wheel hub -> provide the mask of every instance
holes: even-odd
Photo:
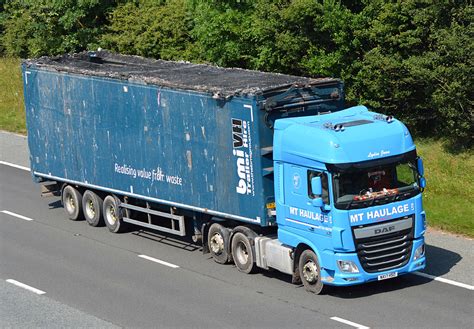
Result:
[[[90,218],[94,217],[96,212],[95,211],[94,205],[91,199],[90,201],[89,199],[88,204],[87,211]]]
[[[76,208],[74,199],[71,194],[70,196],[69,194],[68,199],[69,208],[72,210],[74,210]]]
[[[304,265],[303,270],[303,276],[304,278],[307,282],[312,284],[316,282],[318,278],[318,272],[316,264],[312,261],[309,261]]]
[[[221,254],[224,249],[224,240],[222,236],[218,233],[216,233],[211,237],[210,242],[210,247],[211,251],[215,254]]]
[[[107,214],[108,214],[107,218],[109,222],[109,223],[113,225],[116,221],[117,219],[115,213],[115,208],[113,206],[109,206]]]
[[[242,264],[246,264],[248,260],[249,257],[247,249],[244,243],[240,242],[242,243],[239,243],[236,249],[236,256],[237,256],[240,263]]]

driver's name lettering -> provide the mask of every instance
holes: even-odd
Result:
[[[376,157],[389,155],[391,153],[390,150],[385,150],[381,149],[383,150],[373,152],[369,152],[368,156],[366,157],[371,158],[372,158]]]
[[[308,219],[321,222],[330,223],[332,222],[332,217],[328,215],[323,215],[322,213],[318,213],[307,210],[294,207],[289,207],[290,214],[302,218]]]
[[[370,211],[365,213],[351,214],[350,217],[350,223],[354,223],[362,221],[365,219],[369,220],[378,219],[385,217],[396,215],[408,212],[410,211],[410,204],[405,204],[397,206]],[[412,202],[411,207],[414,211],[414,205]]]

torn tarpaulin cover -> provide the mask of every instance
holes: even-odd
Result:
[[[107,51],[99,51],[95,52],[85,52],[54,57],[43,57],[36,59],[28,59],[23,62],[28,66],[34,66],[43,69],[92,76],[105,77],[133,81],[166,87],[204,92],[209,92],[220,97],[227,97],[240,94],[248,94],[253,95],[271,89],[294,85],[311,85],[333,80],[328,78],[316,79],[273,73],[269,73],[233,68],[223,68],[209,65],[149,59],[137,56],[115,54]]]

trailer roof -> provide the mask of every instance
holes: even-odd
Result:
[[[179,62],[149,59],[137,56],[121,55],[105,51],[85,52],[54,57],[43,57],[36,59],[30,59],[23,61],[26,65],[54,71],[66,72],[84,75],[95,76],[142,82],[166,87],[207,92],[223,97],[239,94],[254,94],[277,88],[294,85],[301,85],[305,86],[318,84],[333,83],[339,80],[328,78],[320,78],[316,79],[275,73],[270,73],[234,68],[225,68],[202,64],[194,64],[187,62]]]

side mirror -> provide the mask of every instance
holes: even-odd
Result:
[[[422,176],[419,180],[420,187],[423,189],[425,189],[426,185],[426,179],[423,177]]]
[[[424,176],[424,168],[423,161],[421,157],[418,157],[417,160],[417,164],[418,172],[420,176]]]
[[[321,197],[317,197],[317,198],[312,199],[312,205],[315,207],[322,207],[324,206],[323,201]]]
[[[321,177],[317,176],[319,177],[313,177],[311,180],[311,192],[315,195],[321,195],[322,193],[322,186]]]

